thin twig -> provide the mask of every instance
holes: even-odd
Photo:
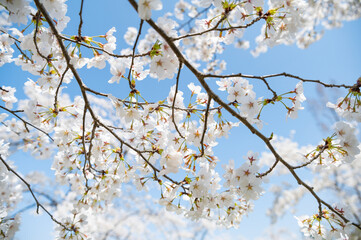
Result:
[[[208,99],[206,111],[204,114],[204,125],[202,134],[200,142],[201,146],[201,153],[200,157],[204,156],[204,138],[207,130],[208,120],[209,110],[212,98],[211,95],[208,95]]]
[[[121,219],[120,219],[114,224],[112,229],[110,229],[106,232],[105,233],[103,238],[101,239],[103,240],[107,240],[109,235],[116,229],[117,229],[118,225],[123,222],[130,217],[134,216],[139,213],[139,210],[135,210],[137,211],[134,211],[128,214]]]
[[[39,22],[41,15],[40,11],[38,11],[35,16],[36,16],[35,31],[33,37],[33,41],[38,54],[44,59],[45,59],[47,63],[50,61],[49,58],[44,56],[40,51],[38,47],[37,40],[37,35],[39,26]]]
[[[1,86],[0,89],[1,90],[5,92],[9,92],[9,90],[3,89]]]
[[[104,124],[98,120],[98,123],[114,136],[118,141],[122,143],[129,148],[137,153],[149,166],[153,169],[154,173],[155,180],[159,180],[158,176],[157,178],[157,173],[161,171],[157,168],[151,163],[143,156],[142,152],[132,146],[123,140],[108,127]],[[173,183],[177,185],[182,185],[183,188],[183,184],[174,180],[166,175],[163,175],[163,177],[167,179]]]
[[[9,37],[19,43],[21,43],[21,41],[14,37],[10,34],[7,32],[3,30],[0,30],[0,32],[1,32],[8,35]]]
[[[25,129],[26,127],[27,132],[29,132],[29,130],[27,126],[28,125],[36,129],[46,135],[50,140],[54,141],[52,137],[47,133],[43,130],[37,127],[23,119],[18,115],[17,116],[16,112],[23,112],[23,110],[18,110],[14,111],[6,108],[0,105],[0,108],[5,109],[3,110],[7,111],[12,114],[24,123]]]
[[[110,56],[118,58],[130,58],[134,55],[131,54],[125,55],[120,55],[111,53],[101,48],[89,45],[82,42],[80,42],[64,36],[63,35],[59,35],[60,38],[64,40],[69,41],[94,50],[101,51],[109,55]],[[147,56],[149,55],[149,51],[148,52],[141,54],[137,54],[133,56],[135,57],[142,57]]]
[[[58,202],[48,194],[38,191],[34,189],[32,189],[34,193],[38,194],[39,195],[44,197],[50,201],[49,205],[55,207],[58,205]],[[27,206],[22,208],[23,209],[18,210],[14,213],[11,215],[14,217],[18,214],[30,209],[37,206],[37,204],[36,203],[32,203]]]
[[[89,162],[90,164],[90,161],[87,154],[85,140],[85,133],[86,119],[87,107],[84,106],[83,112],[82,125],[83,123],[82,130],[82,136],[81,138],[83,147],[84,157],[85,158],[83,168],[83,173],[86,183],[85,181],[85,185],[87,189],[88,190],[89,190],[88,181],[88,179],[86,175],[86,169],[85,171],[86,163]],[[94,125],[95,127],[95,124]]]
[[[203,75],[203,77],[208,78],[223,78],[238,77],[242,77],[252,79],[258,79],[262,80],[264,79],[282,76],[288,77],[292,78],[297,79],[303,82],[308,82],[317,83],[324,86],[324,87],[335,88],[345,88],[349,89],[355,87],[353,86],[342,84],[328,84],[323,82],[319,80],[314,80],[302,78],[298,76],[284,72],[284,73],[275,74],[259,76],[242,74],[243,73],[232,74],[226,75],[206,74]]]
[[[22,55],[23,56],[29,61],[32,63],[34,63],[34,61],[27,56],[22,50],[19,46],[17,42],[14,43],[15,45]]]
[[[179,82],[180,74],[182,66],[182,62],[179,62],[179,67],[176,79],[176,83],[175,92],[172,105],[171,110],[172,108],[172,121],[174,125],[176,130],[178,133],[180,137],[184,139],[185,138],[181,133],[179,130],[175,121],[174,113],[175,109],[176,95],[177,97]]]
[[[291,168],[296,169],[301,168],[306,166],[310,164],[319,157],[320,157],[320,155],[328,148],[327,141],[322,147],[316,156],[315,156],[307,162],[301,165],[297,166],[294,166]]]
[[[265,84],[267,86],[268,90],[272,92],[273,96],[273,100],[276,100],[278,95],[277,94],[269,85],[265,78],[260,78]]]
[[[276,159],[272,166],[267,171],[263,173],[258,175],[257,177],[261,178],[267,175],[272,172],[275,167],[276,167],[279,162],[279,159]]]
[[[65,75],[69,69],[69,67],[67,67],[63,73],[61,77],[60,82],[57,87],[55,94],[54,101],[54,110],[57,115],[58,112],[58,95],[60,88],[60,87],[62,84],[63,80],[65,76]]]
[[[305,79],[295,75],[283,72],[283,73],[276,74],[270,75],[266,75],[262,77],[265,78],[271,78],[281,76],[289,77],[292,78],[297,79],[303,82],[311,82],[320,84],[324,86],[324,87],[328,87],[332,88],[336,87],[337,88],[351,88],[355,86],[351,86],[343,84],[328,84],[321,82],[323,81],[317,80]]]
[[[206,111],[206,109],[194,108],[182,108],[171,105],[163,104],[157,104],[159,103],[157,102],[133,102],[124,100],[117,98],[116,99],[120,102],[121,102],[125,104],[130,104],[130,103],[138,106],[142,106],[147,105],[156,104],[160,107],[171,108],[169,109],[173,108],[176,110],[178,110],[188,112],[196,111],[198,112],[202,112]],[[104,97],[108,97],[108,94],[102,93],[88,87],[84,86],[85,91],[90,92],[96,95]],[[219,107],[213,107],[215,108],[210,108],[209,111],[218,111],[219,109]]]
[[[61,226],[65,229],[69,231],[75,231],[67,227],[56,219],[54,217],[38,200],[35,195],[32,189],[31,190],[31,185],[14,170],[12,169],[2,157],[0,154],[0,159],[5,166],[6,166],[7,170],[11,172],[19,178],[27,187],[32,196],[36,203],[36,213],[39,214],[39,210],[40,208],[44,210],[50,217],[54,222]]]
[[[12,213],[13,219],[17,214],[22,213],[37,206],[37,204],[35,203],[33,203],[28,205],[27,206],[22,208],[22,209],[17,210],[16,212]]]
[[[223,31],[227,31],[233,29],[240,29],[247,28],[251,26],[262,19],[263,17],[264,16],[260,16],[248,23],[249,24],[234,27],[222,28],[218,28],[219,24],[224,20],[224,17],[219,20],[215,26],[209,29],[205,30],[201,32],[188,34],[179,37],[171,38],[169,38],[173,41],[182,40],[180,39],[186,38],[198,36],[202,35],[206,33],[214,31],[218,31],[222,32]]]
[[[138,41],[141,34],[141,32],[144,21],[145,20],[141,19],[139,29],[135,42],[133,46],[132,53],[131,64],[129,69],[128,78],[127,78],[129,82],[129,85],[131,89],[134,89],[134,87],[130,79],[131,73],[133,67],[135,56],[135,52]]]
[[[320,150],[316,156],[315,156],[307,162],[301,165],[297,166],[292,166],[293,169],[296,169],[304,167],[308,165],[318,158],[324,151],[326,148],[327,150],[327,145],[325,144]],[[263,173],[258,175],[257,177],[263,177],[267,175],[271,172],[273,171],[273,170],[279,162],[279,160],[276,160],[270,169]]]
[[[194,17],[190,18],[187,22],[185,22],[179,26],[176,30],[178,31],[182,29],[184,26],[188,25],[198,17],[207,11],[212,7],[210,6],[197,13]]]

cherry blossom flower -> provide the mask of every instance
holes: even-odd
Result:
[[[171,147],[167,149],[167,150],[164,154],[163,152],[163,156],[161,159],[161,164],[165,170],[163,170],[161,174],[164,174],[172,172],[173,173],[177,173],[179,170],[179,168],[183,161],[183,156],[180,152],[175,150],[175,149]]]
[[[244,89],[243,89],[241,84],[236,84],[232,87],[229,87],[228,90],[229,95],[228,95],[227,99],[229,102],[233,102],[235,101],[240,102],[241,100],[241,98],[245,96]]]
[[[138,5],[138,13],[140,18],[145,20],[149,20],[151,16],[151,10],[161,10],[162,8],[162,4],[161,0],[139,0]]]
[[[103,45],[104,50],[110,53],[114,53],[113,52],[116,48],[116,39],[113,35],[116,30],[114,26],[113,28],[112,28],[106,33],[105,37],[107,41],[107,43]]]
[[[191,91],[192,95],[196,94],[196,95],[200,93],[201,91],[201,87],[199,86],[194,85],[193,81],[192,83],[188,84],[187,86]]]
[[[127,44],[132,45],[134,44],[136,37],[138,32],[136,28],[132,27],[128,27],[127,31],[124,36],[124,38]]]
[[[24,83],[25,99],[17,101],[14,87],[4,86],[0,88],[0,101],[7,109],[20,109],[0,114],[0,155],[13,168],[12,162],[8,161],[9,147],[26,151],[38,158],[53,158],[52,167],[56,182],[65,186],[68,192],[59,191],[61,202],[54,204],[55,219],[62,223],[55,229],[58,238],[101,239],[110,232],[117,238],[128,238],[119,233],[126,228],[144,237],[142,222],[160,222],[155,209],[144,206],[149,202],[156,202],[163,207],[162,218],[165,224],[176,217],[167,212],[184,215],[193,220],[212,221],[226,227],[234,227],[252,210],[254,201],[264,194],[263,184],[267,179],[265,175],[293,173],[292,166],[303,165],[318,176],[307,189],[301,187],[286,189],[272,186],[271,191],[278,195],[272,208],[274,217],[280,217],[293,202],[298,202],[309,189],[318,192],[337,184],[339,188],[335,194],[346,201],[352,210],[345,211],[358,213],[357,194],[352,193],[361,181],[358,176],[360,147],[356,124],[340,121],[334,125],[335,134],[321,142],[315,149],[325,146],[319,156],[310,162],[307,155],[315,146],[300,147],[291,140],[258,132],[249,125],[256,124],[259,129],[263,122],[260,113],[266,104],[286,101],[287,117],[296,118],[305,98],[302,80],[293,91],[277,96],[275,86],[274,98],[262,100],[253,84],[253,79],[261,79],[270,88],[267,82],[270,76],[231,74],[219,76],[228,67],[221,54],[231,45],[248,48],[250,43],[241,38],[249,26],[256,26],[255,22],[264,23],[252,54],[257,55],[275,45],[297,43],[303,48],[320,37],[315,31],[321,28],[318,23],[335,27],[341,20],[359,17],[361,13],[347,2],[326,4],[316,2],[271,0],[266,3],[262,0],[234,1],[208,0],[176,1],[174,13],[167,13],[151,22],[149,29],[128,27],[123,39],[129,46],[112,55],[118,46],[114,26],[105,35],[87,36],[80,34],[68,37],[61,34],[69,21],[65,0],[41,1],[53,21],[46,20],[47,16],[41,8],[35,11],[28,1],[2,1],[0,47],[0,66],[13,61],[23,70],[36,76],[37,82],[30,80]],[[224,171],[218,167],[221,157],[214,154],[220,138],[227,137],[233,127],[240,127],[240,116],[245,126],[267,143],[273,153],[263,153],[259,161],[258,154],[249,151],[246,156],[223,166]],[[19,216],[9,217],[22,197],[24,190],[18,179],[0,161],[0,236],[12,238],[19,225]],[[338,228],[324,224],[315,216],[298,218],[300,227],[306,238],[347,238],[349,224],[325,209],[322,220],[326,219]],[[327,105],[348,121],[360,121],[358,81],[343,99]],[[110,66],[107,70],[112,75],[108,83],[116,83],[113,95],[99,89],[91,89],[92,83],[82,72],[85,67],[103,69],[108,61]],[[139,193],[128,203],[122,198],[121,204],[139,212],[128,216],[116,205],[129,183],[133,183],[137,191],[145,191],[153,185],[160,189],[158,198],[148,197],[138,199]],[[138,5],[139,18],[150,21],[152,10],[162,10],[162,0],[139,0],[130,2]],[[158,80],[171,79],[163,83],[171,88],[166,96],[156,88],[152,96],[148,97],[148,83],[140,82],[149,76]],[[66,88],[75,75],[82,96],[67,95]],[[174,20],[184,18],[185,13],[195,20],[190,30]],[[34,173],[26,179],[33,182],[29,186],[41,183]],[[190,69],[195,78],[182,77],[184,69]],[[11,29],[14,23],[22,23],[25,27]],[[139,38],[133,52],[132,48],[140,30]],[[334,211],[343,214],[344,210],[334,207]],[[126,216],[127,222],[115,224]],[[213,88],[223,92],[216,96]],[[189,99],[185,108],[184,95]],[[166,239],[177,239],[172,234]],[[210,96],[217,101],[208,102]],[[147,220],[136,218],[145,215]],[[320,16],[328,16],[322,22]],[[178,70],[180,64],[187,67]],[[264,168],[271,170],[262,174]],[[74,69],[79,70],[80,79]],[[176,221],[173,226],[181,227]],[[334,173],[331,178],[328,169]],[[34,27],[36,18],[39,24]]]
[[[110,63],[110,71],[113,76],[113,77],[107,82],[111,84],[115,82],[118,83],[119,83],[120,79],[125,76],[124,75],[126,70],[126,62],[122,59],[113,59],[115,60],[111,60],[107,61]]]
[[[4,103],[5,101],[5,106],[10,109],[13,107],[13,103],[15,103],[17,102],[17,98],[14,95],[16,91],[16,89],[11,87],[3,86],[2,87],[0,90],[0,101],[1,99]]]
[[[219,86],[218,90],[223,91],[227,90],[230,87],[232,83],[230,79],[228,78],[224,78],[219,81],[216,81],[217,85]]]
[[[89,69],[90,68],[95,67],[99,69],[103,69],[106,65],[106,63],[107,57],[103,54],[98,54],[96,55],[92,58],[91,58],[87,64],[87,68]]]

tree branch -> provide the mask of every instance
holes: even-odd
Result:
[[[0,105],[0,109],[1,108],[8,112],[12,114],[17,118],[23,122],[25,127],[28,133],[29,131],[29,130],[27,126],[28,125],[32,127],[46,135],[51,141],[54,141],[54,139],[47,133],[43,130],[30,123],[23,119],[18,115],[15,113],[19,112],[23,112],[23,110],[18,110],[14,111],[6,108]]]
[[[53,221],[65,229],[72,232],[75,230],[70,229],[56,219],[54,217],[38,200],[35,195],[29,183],[22,178],[17,172],[10,167],[2,157],[0,154],[0,159],[1,161],[6,167],[9,172],[11,172],[19,178],[27,187],[32,196],[36,203],[36,213],[39,214],[39,208],[43,209],[50,217]]]
[[[71,59],[59,33],[56,28],[52,20],[47,11],[42,4],[38,0],[34,0],[35,3],[40,12],[41,12],[47,21],[50,27],[58,42],[64,57],[68,66],[72,72],[80,88],[85,104],[85,106],[89,111],[94,121],[98,124],[103,127],[116,138],[120,142],[137,153],[154,171],[154,177],[157,181],[158,178],[156,173],[161,171],[158,169],[146,159],[140,151],[132,146],[128,143],[123,140],[116,134],[107,126],[100,121],[95,114],[90,106],[90,103],[87,96],[84,83],[82,81],[76,69],[71,63]],[[184,183],[180,183],[172,179],[166,175],[162,176],[175,184],[180,185],[184,188]]]
[[[181,40],[182,39],[191,37],[200,36],[206,33],[214,31],[220,31],[218,32],[227,31],[233,29],[240,29],[247,28],[251,26],[263,18],[264,17],[263,15],[256,18],[249,23],[248,24],[234,27],[222,28],[218,28],[219,24],[225,19],[223,18],[221,18],[214,27],[211,28],[201,32],[188,34],[179,37],[171,38],[169,38],[173,41]]]
[[[204,78],[224,78],[237,77],[241,77],[253,79],[259,79],[264,81],[264,79],[277,77],[282,76],[297,79],[303,82],[310,82],[319,84],[325,86],[323,87],[336,88],[344,88],[349,89],[355,87],[355,85],[352,86],[343,84],[337,85],[339,84],[328,84],[323,82],[319,80],[314,80],[302,78],[298,76],[284,72],[284,73],[275,74],[259,76],[249,75],[244,74],[240,73],[234,74],[225,75],[207,74],[203,74]]]
[[[88,45],[82,42],[75,40],[69,38],[62,35],[59,35],[61,39],[75,43],[93,50],[102,51],[104,53],[108,54],[110,56],[118,58],[131,58],[133,56],[132,54],[124,55],[120,55],[111,53],[101,48],[94,46]],[[142,57],[150,55],[148,51],[147,53],[139,54],[134,55],[134,57]]]
[[[82,30],[83,20],[82,16],[83,8],[84,0],[81,0],[81,5],[79,13],[80,23],[79,21],[78,31],[78,35],[79,39],[82,39],[82,33],[81,35]]]
[[[174,115],[175,107],[176,98],[178,91],[179,82],[180,74],[182,66],[182,62],[179,62],[179,66],[177,75],[176,80],[176,85],[174,97],[171,109],[172,109],[172,121],[175,127],[175,128],[178,133],[180,137],[184,139],[185,138],[180,132],[175,121]]]
[[[144,21],[145,20],[141,20],[140,23],[139,29],[135,42],[133,46],[132,53],[131,64],[129,70],[128,77],[129,85],[132,90],[134,89],[134,87],[130,79],[131,73],[133,67],[135,55],[135,52],[138,41],[141,34],[142,28]]]
[[[147,22],[167,43],[178,58],[179,61],[182,61],[195,76],[203,87],[207,92],[211,98],[225,109],[234,117],[242,122],[250,131],[261,139],[266,145],[272,153],[277,161],[279,161],[288,169],[299,185],[301,185],[307,189],[316,200],[319,205],[322,204],[329,208],[333,212],[341,218],[344,222],[350,222],[350,221],[324,201],[316,194],[312,187],[306,184],[297,174],[290,164],[289,164],[279,155],[270,142],[270,140],[266,137],[248,122],[246,118],[242,117],[236,112],[230,106],[220,99],[220,97],[214,93],[205,80],[206,77],[213,77],[218,75],[203,74],[198,71],[183,55],[170,37],[151,19],[147,20]],[[137,11],[138,8],[135,0],[128,0],[135,10]],[[351,223],[355,226],[361,230],[361,226],[354,223]],[[263,78],[271,77],[271,75],[263,76]]]
[[[203,157],[204,155],[204,150],[205,152],[204,145],[204,138],[207,130],[208,120],[209,111],[211,100],[212,102],[212,98],[211,95],[208,95],[208,99],[206,111],[204,114],[204,125],[202,134],[200,142],[201,146],[201,153],[200,157]]]

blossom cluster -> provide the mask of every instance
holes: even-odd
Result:
[[[354,121],[361,122],[361,112],[360,108],[361,104],[361,98],[360,100],[361,95],[360,90],[361,83],[361,79],[359,78],[356,84],[349,92],[344,98],[340,98],[338,99],[336,104],[330,103],[332,102],[327,103],[327,106],[335,110],[338,115],[348,121]]]
[[[7,34],[1,34],[0,37],[0,57],[1,55],[0,62],[0,67],[7,63],[9,63],[13,61],[12,57],[13,57],[14,50],[11,47],[11,46],[14,42],[14,40],[10,38],[11,37]]]
[[[325,156],[320,164],[319,158],[307,165],[315,176],[309,184],[314,187],[314,190],[318,192],[331,192],[340,199],[340,203],[333,204],[334,209],[343,216],[352,219],[352,214],[356,214],[359,212],[358,191],[360,179],[357,172],[360,166],[360,154],[357,154],[354,161],[341,164],[349,156],[338,156],[334,159],[328,158],[329,154],[325,154]],[[321,217],[317,214],[310,216],[303,216],[297,217],[301,230],[306,238],[319,239],[349,239],[351,227],[349,223],[344,222],[336,213],[328,209],[324,209]],[[294,186],[289,183],[285,183],[281,185],[273,185],[271,190],[275,195],[275,199],[268,213],[274,221],[283,216],[290,207],[294,209],[291,211],[296,211],[296,203],[298,203],[306,196],[307,190],[301,186]],[[276,149],[282,156],[287,153],[284,158],[291,164],[295,166],[303,164],[295,159],[300,159],[302,153],[308,152],[314,147],[310,145],[301,147],[291,139],[274,136]],[[263,152],[260,158],[261,164],[272,165],[272,158],[267,152]],[[343,122],[339,122],[334,126],[338,129],[348,129],[349,133],[353,131],[350,125]],[[284,175],[288,171],[283,167],[277,166],[273,174],[277,173]],[[341,142],[335,138],[333,142]],[[332,189],[336,184],[339,188]],[[358,149],[361,149],[359,144]]]
[[[14,211],[17,205],[22,199],[22,195],[21,193],[23,189],[22,185],[19,183],[19,179],[12,173],[8,169],[1,160],[0,165],[0,196],[1,194],[0,203],[0,235],[1,239],[9,240],[13,238],[14,234],[18,231],[20,223],[20,214],[17,214],[13,217],[10,212]],[[0,158],[3,160],[7,159],[8,153],[9,143],[5,144],[3,138],[0,141]]]
[[[294,90],[278,95],[268,85],[265,77],[260,77],[274,96],[270,100],[257,96],[253,85],[247,80],[247,76],[219,77],[218,90],[225,93],[224,102],[208,86],[204,78],[226,71],[226,62],[219,57],[228,45],[247,49],[250,43],[243,38],[245,29],[260,21],[264,23],[253,54],[257,55],[278,44],[288,44],[298,41],[305,46],[313,40],[303,38],[311,26],[308,20],[315,19],[315,6],[304,1],[270,0],[266,5],[263,0],[235,1],[208,0],[178,1],[175,5],[174,14],[165,14],[152,23],[159,27],[148,28],[142,35],[143,20],[151,20],[152,10],[162,10],[162,0],[139,0],[136,5],[141,22],[139,29],[130,26],[123,37],[127,45],[120,50],[115,26],[98,36],[88,36],[81,32],[81,24],[76,35],[63,35],[69,21],[65,0],[35,1],[47,10],[36,9],[27,1],[1,1],[1,14],[7,18],[0,22],[0,66],[12,62],[34,76],[24,83],[25,99],[17,100],[14,87],[0,86],[0,108],[8,113],[0,113],[0,156],[7,161],[9,142],[40,159],[51,159],[56,182],[69,188],[68,194],[63,195],[64,202],[57,207],[55,217],[59,220],[56,231],[60,239],[84,239],[108,234],[109,228],[92,230],[93,225],[110,218],[98,216],[104,212],[112,218],[112,204],[123,196],[123,186],[131,182],[139,192],[153,188],[159,189],[158,202],[169,212],[165,214],[170,220],[175,212],[194,220],[206,221],[212,220],[225,227],[236,227],[253,208],[253,201],[261,197],[264,191],[262,184],[266,175],[260,173],[260,168],[275,165],[283,158],[282,173],[293,171],[291,164],[315,167],[327,165],[326,171],[352,162],[360,152],[355,125],[341,121],[335,124],[335,133],[314,149],[308,146],[299,150],[297,144],[275,136],[267,139],[251,125],[262,128],[261,111],[269,104],[281,103],[287,110],[287,117],[294,119],[306,99],[303,92],[303,81],[299,82]],[[240,122],[228,120],[227,105],[236,112],[236,119],[241,120],[268,145],[273,144],[278,153],[264,153],[259,161],[257,153],[249,152],[244,160],[231,161],[220,170],[219,165],[220,159],[214,152],[219,140],[227,137],[231,129],[239,126]],[[15,176],[10,174],[0,162],[0,237],[11,238],[19,223],[19,217],[11,218],[9,214],[21,199],[23,189]],[[130,88],[116,93],[106,93],[88,87],[89,82],[79,76],[78,70],[93,69],[108,69],[111,76],[104,81],[116,87],[128,84]],[[320,216],[308,217],[299,221],[305,236],[324,237],[329,234],[321,224],[320,219],[331,220],[343,228],[346,221],[327,208]],[[339,115],[349,121],[359,121],[360,92],[359,84],[351,88],[347,96],[328,106],[335,109]],[[166,96],[156,92],[153,98],[146,98],[138,86],[150,78],[175,80]],[[179,85],[181,73],[188,67],[201,84],[190,83],[185,87]],[[289,196],[278,202],[280,209],[297,200],[307,191],[298,189],[296,197],[292,190],[282,193]],[[66,92],[66,85],[79,87],[82,96],[70,97]],[[193,22],[188,31],[175,20],[184,19],[186,12]],[[27,25],[26,27],[11,28],[16,23]],[[137,211],[152,216],[151,211],[144,212],[140,206]],[[114,216],[119,222],[125,214]],[[203,17],[200,9],[206,9]],[[335,231],[344,234],[344,229]]]
[[[11,109],[13,108],[13,104],[17,102],[17,99],[14,94],[15,94],[16,90],[15,88],[6,86],[4,86],[0,88],[0,100],[1,100],[5,103],[5,107]]]
[[[256,123],[260,128],[262,125],[262,123],[258,117],[262,107],[261,102],[262,98],[256,99],[256,94],[253,90],[253,85],[249,83],[246,79],[238,77],[233,78],[227,78],[220,80],[222,81],[217,81],[217,85],[219,86],[219,90],[223,91],[227,90],[228,95],[227,100],[235,106],[236,106],[239,111],[241,116],[246,118],[250,123]]]
[[[315,214],[311,217],[307,216],[304,216],[297,218],[298,223],[301,228],[301,230],[306,238],[313,239],[349,239],[346,233],[347,229],[351,226],[349,224],[345,224],[343,220],[336,214],[326,209],[322,210],[322,218],[319,214]],[[344,210],[342,209],[335,208],[341,216],[344,214]],[[321,223],[324,218],[327,221],[326,226]],[[327,232],[328,225],[332,229]]]

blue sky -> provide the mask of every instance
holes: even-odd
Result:
[[[317,79],[327,82],[354,84],[361,75],[361,21],[346,22],[342,28],[326,31],[322,39],[303,51],[295,46],[277,46],[254,59],[248,51],[231,49],[225,51],[224,57],[228,59],[226,73],[235,73],[239,72],[258,75],[286,72],[312,79]],[[138,27],[139,21],[133,9],[129,7],[127,1],[111,1],[107,0],[95,3],[85,1],[83,34],[88,36],[104,34],[113,26],[117,28],[118,52],[125,44],[122,37],[128,26]],[[322,132],[319,125],[315,122],[311,112],[306,109],[299,113],[299,118],[295,120],[290,119],[286,120],[285,111],[277,106],[272,106],[264,111],[264,115],[267,123],[262,130],[266,135],[272,133],[282,136],[289,136],[291,130],[297,131],[294,137],[301,145],[316,144],[330,133]],[[249,134],[247,129],[240,127],[232,131],[228,139],[223,139],[215,150],[217,155],[226,163],[230,159],[242,159],[248,150],[259,151],[265,150],[264,144]],[[260,229],[269,224],[269,220],[264,214],[273,199],[271,195],[267,195],[256,202],[255,211],[243,220],[238,230],[231,230],[234,234],[244,236],[248,239],[253,239],[260,234]],[[35,209],[23,214],[23,223],[20,231],[17,235],[17,239],[50,239],[52,228],[51,220],[45,215],[39,217],[33,215]],[[108,85],[110,74],[108,65],[105,70],[81,70],[80,74],[88,86],[92,87],[101,88],[103,92],[119,93],[123,90],[120,85]],[[16,96],[20,99],[22,98],[21,87],[28,77],[36,79],[28,73],[24,73],[13,64],[7,64],[0,68],[1,85],[18,87]],[[22,174],[35,170],[41,170],[50,175],[51,160],[34,160],[28,154],[18,153],[10,157],[15,163]],[[155,88],[160,95],[167,96],[169,91],[169,87],[175,84],[175,80],[166,80],[159,82],[154,79],[146,79],[137,85],[145,95],[151,95]],[[80,1],[69,1],[68,15],[73,19],[65,33],[72,35],[77,34],[78,14]],[[270,80],[271,86],[277,89],[285,89],[292,90],[298,81],[292,79],[279,78]],[[317,99],[319,95],[314,84],[305,84],[305,94],[308,99]],[[182,75],[181,88],[185,89],[188,82],[196,80],[186,70]],[[283,221],[284,226],[293,221],[289,226],[297,232],[297,224],[290,213]],[[71,89],[76,86],[71,83],[65,91],[72,96],[79,94],[78,90]],[[247,36],[251,38],[258,34],[260,25],[256,25],[256,30],[251,30]],[[262,86],[255,81],[255,88],[261,90]],[[311,199],[302,204],[316,204]],[[251,43],[251,48],[255,46]],[[318,111],[324,111],[325,108]]]

